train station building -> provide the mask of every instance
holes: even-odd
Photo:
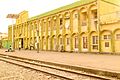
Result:
[[[40,50],[49,51],[60,51],[61,47],[62,49],[63,47],[64,51],[73,52],[75,51],[80,52],[101,52],[107,53],[120,54],[120,46],[119,48],[120,42],[120,1],[118,0],[81,0],[79,1],[59,8],[42,14],[29,18],[28,15],[28,11],[24,11],[20,13],[19,12],[19,17],[16,21],[16,24],[14,24],[14,40],[15,46],[14,44],[15,49],[19,49],[19,42],[21,42],[21,46],[23,49],[30,48],[30,44],[33,44],[34,48],[36,46],[35,44],[37,41],[37,30],[39,33],[39,48]],[[8,30],[8,40],[12,42],[12,25],[9,25]]]

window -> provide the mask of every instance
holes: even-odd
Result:
[[[53,24],[55,25],[53,26],[55,31],[56,29],[56,20],[54,20]]]
[[[46,27],[46,23],[44,21],[44,27],[41,28],[43,28],[43,32],[45,32]]]
[[[82,20],[87,20],[87,12],[83,12],[82,15]]]
[[[116,39],[119,40],[120,40],[120,34],[116,34]]]
[[[63,21],[61,17],[60,20],[60,27],[63,23]]]
[[[111,39],[111,35],[104,35],[104,40],[108,40]]]
[[[104,35],[104,40],[108,39],[107,38],[107,35]]]
[[[68,37],[67,39],[67,45],[71,44],[70,43],[70,41]]]
[[[65,27],[66,29],[70,29],[70,18],[68,16],[65,21]]]
[[[82,23],[82,26],[86,26],[87,24],[87,22],[86,21],[82,21],[81,25]]]
[[[74,18],[78,18],[78,14],[76,14],[78,13],[74,14]]]
[[[61,17],[60,22],[60,29],[62,29],[63,21]]]
[[[78,48],[78,39],[79,38],[75,37],[75,48]]]
[[[93,44],[98,44],[98,36],[92,36],[93,40],[93,42],[92,40]]]
[[[98,50],[98,36],[92,36],[92,42],[93,46],[91,47],[95,50]]]
[[[81,24],[82,26],[86,26],[87,24],[87,12],[83,12],[81,16]]]
[[[87,37],[83,37],[83,48],[87,48]]]
[[[105,42],[105,47],[109,47],[109,42]]]
[[[93,49],[95,50],[98,50],[98,45],[93,45]]]
[[[50,31],[50,20],[48,23],[48,31]]]
[[[97,10],[92,11],[93,14],[93,18],[96,19],[97,17]]]

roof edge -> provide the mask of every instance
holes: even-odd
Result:
[[[43,13],[33,17],[29,18],[28,17],[28,21],[34,20],[38,18],[44,17],[50,15],[63,11],[69,9],[80,6],[93,2],[98,1],[96,0],[82,0],[80,1],[79,1],[69,4],[65,6],[60,7],[50,11]]]

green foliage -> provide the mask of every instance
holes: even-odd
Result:
[[[11,44],[11,42],[7,40],[3,40],[2,43],[2,47],[5,48],[9,48]]]

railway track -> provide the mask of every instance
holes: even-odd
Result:
[[[65,65],[64,67],[61,65],[56,65],[56,63],[52,63],[41,61],[35,60],[24,58],[13,56],[2,54],[0,54],[0,60],[3,61],[13,64],[27,68],[43,72],[44,73],[54,76],[54,77],[58,77],[62,80],[82,80],[82,78],[88,78],[88,80],[114,80],[113,78],[103,77],[105,76],[100,76],[88,73],[86,73],[82,71],[77,71],[73,69],[68,68],[70,67],[65,68]]]

